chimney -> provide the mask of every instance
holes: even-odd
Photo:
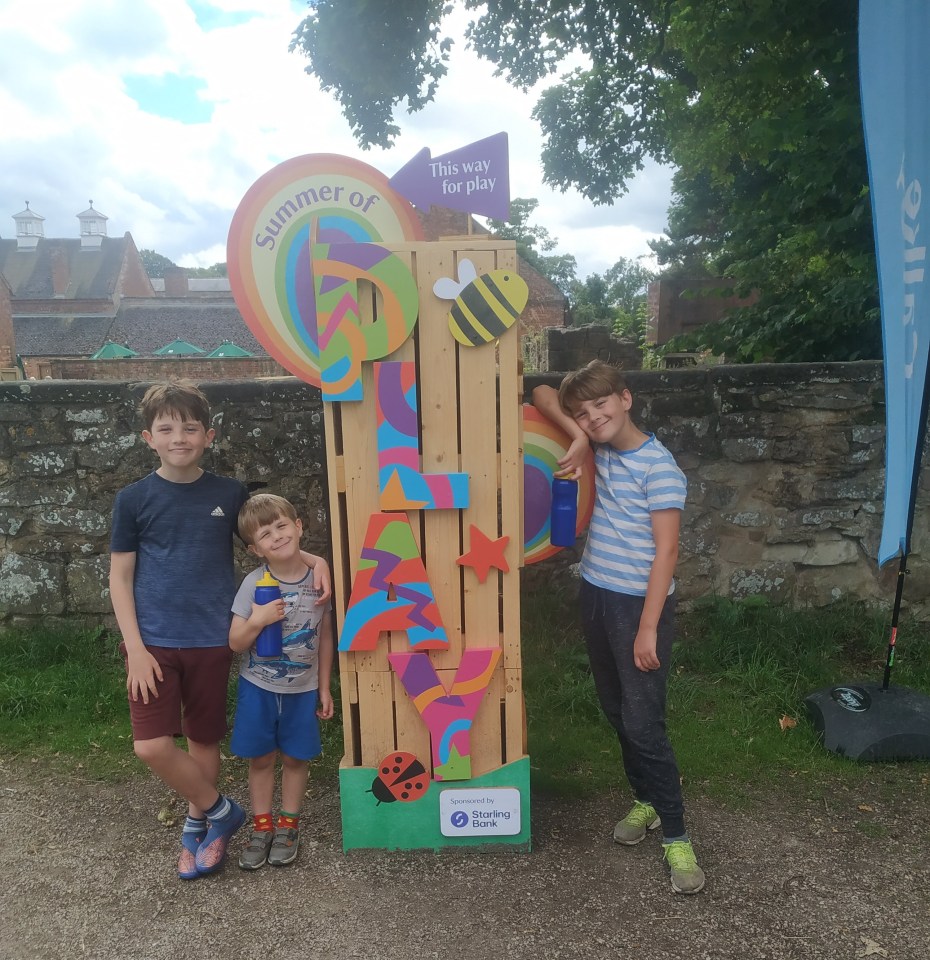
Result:
[[[178,267],[167,267],[164,272],[165,294],[166,297],[186,297],[189,292],[189,288],[188,277],[185,269]]]
[[[30,210],[27,200],[25,210],[13,216],[16,227],[17,250],[33,250],[37,247],[39,239],[44,238],[44,230],[43,225],[44,217]]]
[[[15,338],[12,315],[12,297],[10,287],[4,279],[0,276],[0,367],[14,367],[16,351],[15,346]]]

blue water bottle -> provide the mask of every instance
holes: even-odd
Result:
[[[553,546],[564,547],[574,546],[576,539],[578,485],[576,480],[554,476],[552,482],[552,489],[550,523],[550,542]]]
[[[277,621],[264,627],[257,638],[256,645],[257,655],[261,657],[272,657],[281,656],[283,651],[283,621]],[[266,569],[261,579],[257,581],[253,603],[263,605],[281,599],[281,593],[278,581]]]

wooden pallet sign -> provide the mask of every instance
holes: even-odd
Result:
[[[530,797],[521,673],[519,569],[524,559],[521,393],[517,320],[528,299],[512,242],[479,237],[427,243],[407,201],[376,170],[346,158],[314,154],[286,162],[259,179],[243,199],[232,223],[228,253],[231,283],[243,315],[270,355],[323,394],[344,745],[340,776],[344,848],[530,847]]]

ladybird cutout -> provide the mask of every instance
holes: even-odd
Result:
[[[430,781],[430,776],[423,764],[415,755],[408,752],[396,751],[386,756],[378,765],[378,772],[369,791],[377,799],[378,804],[396,802],[412,802],[426,795]]]

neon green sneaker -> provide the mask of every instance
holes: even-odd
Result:
[[[693,894],[698,892],[705,886],[705,875],[697,863],[693,847],[690,841],[676,841],[671,843],[663,844],[665,858],[671,870],[671,885],[674,892],[685,894]]]
[[[636,845],[644,839],[648,830],[652,830],[660,826],[660,820],[655,810],[651,805],[636,801],[628,814],[616,824],[613,835],[614,841],[624,845]]]

